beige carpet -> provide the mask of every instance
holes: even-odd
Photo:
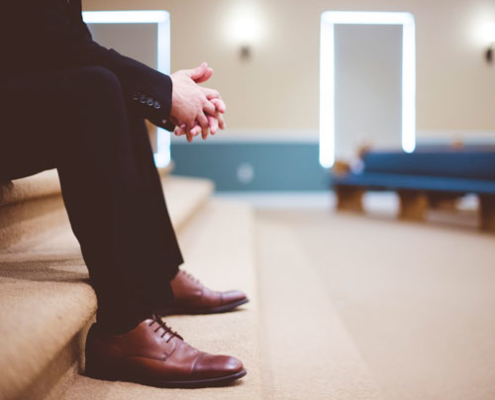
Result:
[[[377,387],[353,342],[334,309],[327,293],[326,286],[321,284],[318,274],[300,245],[297,235],[283,223],[262,218],[257,221],[258,267],[258,284],[262,322],[259,327],[263,352],[262,357],[264,393],[264,400],[298,400],[302,399],[321,400],[377,400],[382,398]]]
[[[233,399],[256,400],[262,398],[257,326],[257,303],[255,289],[255,273],[253,255],[253,226],[254,218],[251,208],[242,204],[215,200],[206,206],[185,228],[178,236],[186,261],[185,268],[211,287],[222,289],[238,288],[247,292],[252,301],[234,312],[214,315],[182,316],[167,317],[167,322],[191,344],[205,351],[236,356],[242,360],[248,372],[246,377],[229,386],[221,388],[189,389],[161,389],[131,383],[102,381],[79,376],[74,380],[70,389],[63,397],[64,400],[84,400],[93,399],[103,400],[172,399],[176,400],[188,399]]]
[[[260,211],[257,218],[265,224],[275,224],[288,234],[293,236],[314,267],[309,273],[316,273],[331,299],[386,399],[393,400],[463,400],[495,399],[495,236],[477,232],[473,223],[450,223],[445,215],[427,224],[400,223],[382,211],[380,218],[335,214],[329,210],[303,211],[272,211]],[[301,291],[294,295],[302,298],[311,293],[312,287],[301,287]],[[474,215],[461,215],[463,221],[475,221]],[[286,265],[278,265],[280,274],[284,274]],[[300,270],[304,272],[308,265],[301,265]],[[300,316],[296,314],[294,318],[295,325]],[[273,237],[274,241],[284,239]],[[308,331],[308,341],[312,332]]]
[[[94,313],[96,306],[96,299],[93,291],[87,282],[87,270],[81,258],[78,244],[68,225],[68,220],[60,199],[53,197],[44,198],[43,185],[47,178],[53,179],[54,175],[42,175],[22,181],[22,193],[6,191],[14,202],[26,197],[32,200],[0,206],[0,311],[0,399],[41,399],[49,392],[53,392],[51,386],[64,374],[59,361],[70,362],[77,358],[77,349],[71,347],[78,341],[73,339],[74,335],[83,328]],[[171,178],[165,180],[164,185],[168,192],[167,199],[174,227],[180,231],[186,227],[187,223],[207,201],[213,187],[208,180]],[[2,240],[6,237],[10,240],[15,232],[22,232],[22,239],[9,246]]]

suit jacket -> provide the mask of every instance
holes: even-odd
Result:
[[[0,73],[4,78],[13,74],[40,73],[84,66],[101,66],[109,69],[119,78],[130,107],[156,125],[173,131],[173,125],[168,122],[172,103],[172,82],[169,76],[163,74],[133,59],[124,56],[112,49],[105,48],[94,41],[81,15],[81,0],[0,0],[1,13],[0,24]]]

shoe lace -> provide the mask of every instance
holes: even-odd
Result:
[[[183,270],[181,270],[181,273],[188,279],[198,284],[201,284],[200,280],[196,278],[190,273]]]
[[[171,329],[159,316],[153,314],[153,318],[149,325],[150,327],[154,325],[155,323],[158,325],[154,331],[155,333],[159,331],[161,329],[163,329],[163,332],[161,336],[163,338],[167,333],[170,334],[169,338],[165,341],[168,343],[172,338],[177,337],[182,340],[183,340],[182,336],[180,335],[176,332]]]

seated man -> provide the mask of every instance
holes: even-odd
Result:
[[[228,311],[248,301],[243,293],[235,291],[221,293],[210,290],[179,268],[183,261],[167,210],[144,119],[171,130],[177,124],[176,134],[185,134],[190,142],[199,133],[205,138],[224,126],[225,106],[218,91],[197,86],[211,77],[212,71],[205,63],[193,70],[179,71],[169,77],[95,43],[81,17],[81,0],[30,0],[3,4],[2,14],[7,17],[1,27],[2,62],[0,68],[2,128],[0,134],[0,181],[6,181],[54,168],[58,170],[65,204],[73,230],[79,242],[98,301],[97,321],[89,331],[86,347],[86,373],[93,377],[111,380],[124,380],[166,387],[195,387],[226,384],[247,374],[240,361],[232,357],[205,353],[190,346],[162,320],[163,313],[212,313]]]

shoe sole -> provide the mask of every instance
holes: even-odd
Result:
[[[107,377],[99,376],[86,372],[86,376],[94,379],[112,381],[120,381],[131,382],[148,386],[164,388],[182,388],[186,389],[226,386],[243,377],[248,373],[244,368],[243,370],[231,375],[216,378],[212,378],[197,380],[187,380],[171,381],[153,380],[133,378],[129,379],[116,377],[117,376]]]
[[[216,307],[207,309],[188,308],[178,307],[172,307],[168,308],[163,311],[165,315],[189,315],[212,314],[223,313],[228,312],[236,308],[249,302],[249,299],[244,299],[236,302],[231,303]]]

